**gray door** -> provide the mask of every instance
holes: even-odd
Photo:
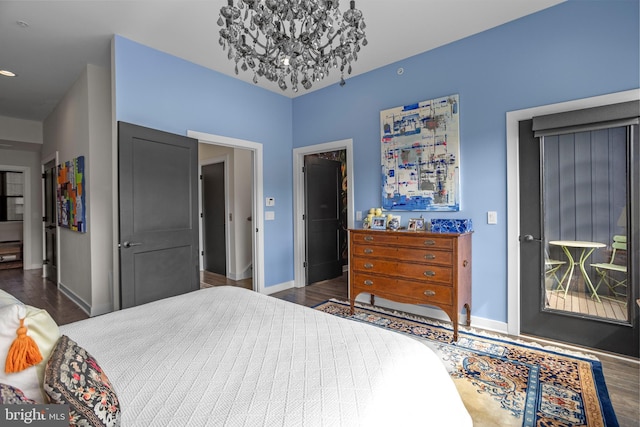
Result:
[[[224,179],[225,171],[225,162],[221,162],[202,166],[203,229],[204,241],[203,255],[204,270],[222,275],[226,275],[226,254],[225,221],[226,217],[225,208],[225,183]]]
[[[306,279],[307,285],[323,280],[331,279],[342,275],[342,260],[341,241],[342,232],[340,220],[341,163],[337,161],[324,159],[314,156],[305,156],[305,165],[304,169],[305,187],[306,263]]]
[[[53,159],[44,166],[43,180],[44,196],[44,214],[43,218],[44,234],[44,248],[43,271],[44,277],[57,283],[57,235],[56,212],[57,178],[57,171],[55,162]]]
[[[119,122],[119,170],[121,307],[125,308],[199,289],[198,224],[198,178],[197,140],[126,123]]]
[[[629,236],[628,255],[637,239],[637,223],[629,220],[637,204],[638,161],[637,153],[638,141],[631,130],[609,129],[564,135],[560,137],[534,137],[531,120],[520,122],[519,137],[520,203],[520,282],[521,332],[528,334],[638,357],[638,323],[637,306],[634,301],[638,286],[631,273],[639,267],[631,255],[615,262],[628,266],[626,289],[617,295],[609,290],[600,273],[594,266],[610,257],[612,235]],[[610,273],[604,273],[604,279],[611,281]],[[622,279],[619,271],[614,278]],[[622,201],[616,201],[619,192]]]

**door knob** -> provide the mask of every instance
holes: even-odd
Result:
[[[520,241],[529,242],[536,241],[541,242],[542,240],[538,238],[534,238],[532,235],[528,234],[520,237]]]
[[[121,245],[125,248],[129,248],[133,246],[138,246],[143,244],[140,242],[132,242],[126,241]]]

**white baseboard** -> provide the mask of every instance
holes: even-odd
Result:
[[[293,281],[283,282],[283,283],[270,286],[266,287],[263,288],[263,294],[267,295],[271,295],[271,294],[289,289],[294,287],[294,281],[292,280]]]
[[[58,283],[58,289],[73,302],[77,305],[89,316],[91,316],[91,306],[84,301],[83,299],[78,296],[72,291],[61,283]]]
[[[32,270],[39,269],[43,267],[43,264],[41,263],[39,264],[35,264],[26,265],[26,263],[23,267],[24,270]]]
[[[376,296],[375,301],[376,306],[383,308],[391,309],[438,320],[445,322],[451,322],[446,313],[439,309],[427,306],[399,303],[381,298]],[[474,316],[472,311],[471,322],[471,326],[499,333],[507,334],[507,323],[485,318]],[[362,293],[355,300],[365,304],[370,304],[370,294]],[[464,314],[458,322],[463,325],[466,319]]]
[[[238,273],[232,272],[228,272],[230,273],[226,276],[230,279],[236,281],[243,280],[254,277],[253,276],[253,269],[251,265],[249,267],[242,272]]]
[[[446,322],[450,322],[449,317],[441,309],[421,305],[405,304],[392,301],[377,297],[375,300],[376,305],[386,309],[395,310]],[[508,334],[507,323],[485,318],[475,316],[472,314],[470,326],[486,330],[504,334]],[[267,295],[286,290],[294,287],[294,282],[290,281],[275,285],[265,287],[263,293]],[[355,300],[365,304],[370,304],[370,294],[362,293]],[[463,315],[459,321],[463,325],[467,318]]]

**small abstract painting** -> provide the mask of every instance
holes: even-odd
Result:
[[[86,194],[84,170],[84,156],[80,156],[62,164],[58,165],[57,190],[57,206],[58,226],[83,233],[87,231],[85,215],[85,204]]]
[[[459,152],[459,98],[457,94],[381,111],[380,117],[381,133],[382,199],[382,208],[386,210],[409,211],[460,211]]]

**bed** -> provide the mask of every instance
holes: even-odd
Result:
[[[471,426],[472,422],[452,381],[438,357],[425,345],[407,336],[331,315],[244,289],[224,286],[205,289],[62,326],[59,331],[86,349],[100,364],[116,392],[120,403],[122,426],[363,426],[383,425]]]

